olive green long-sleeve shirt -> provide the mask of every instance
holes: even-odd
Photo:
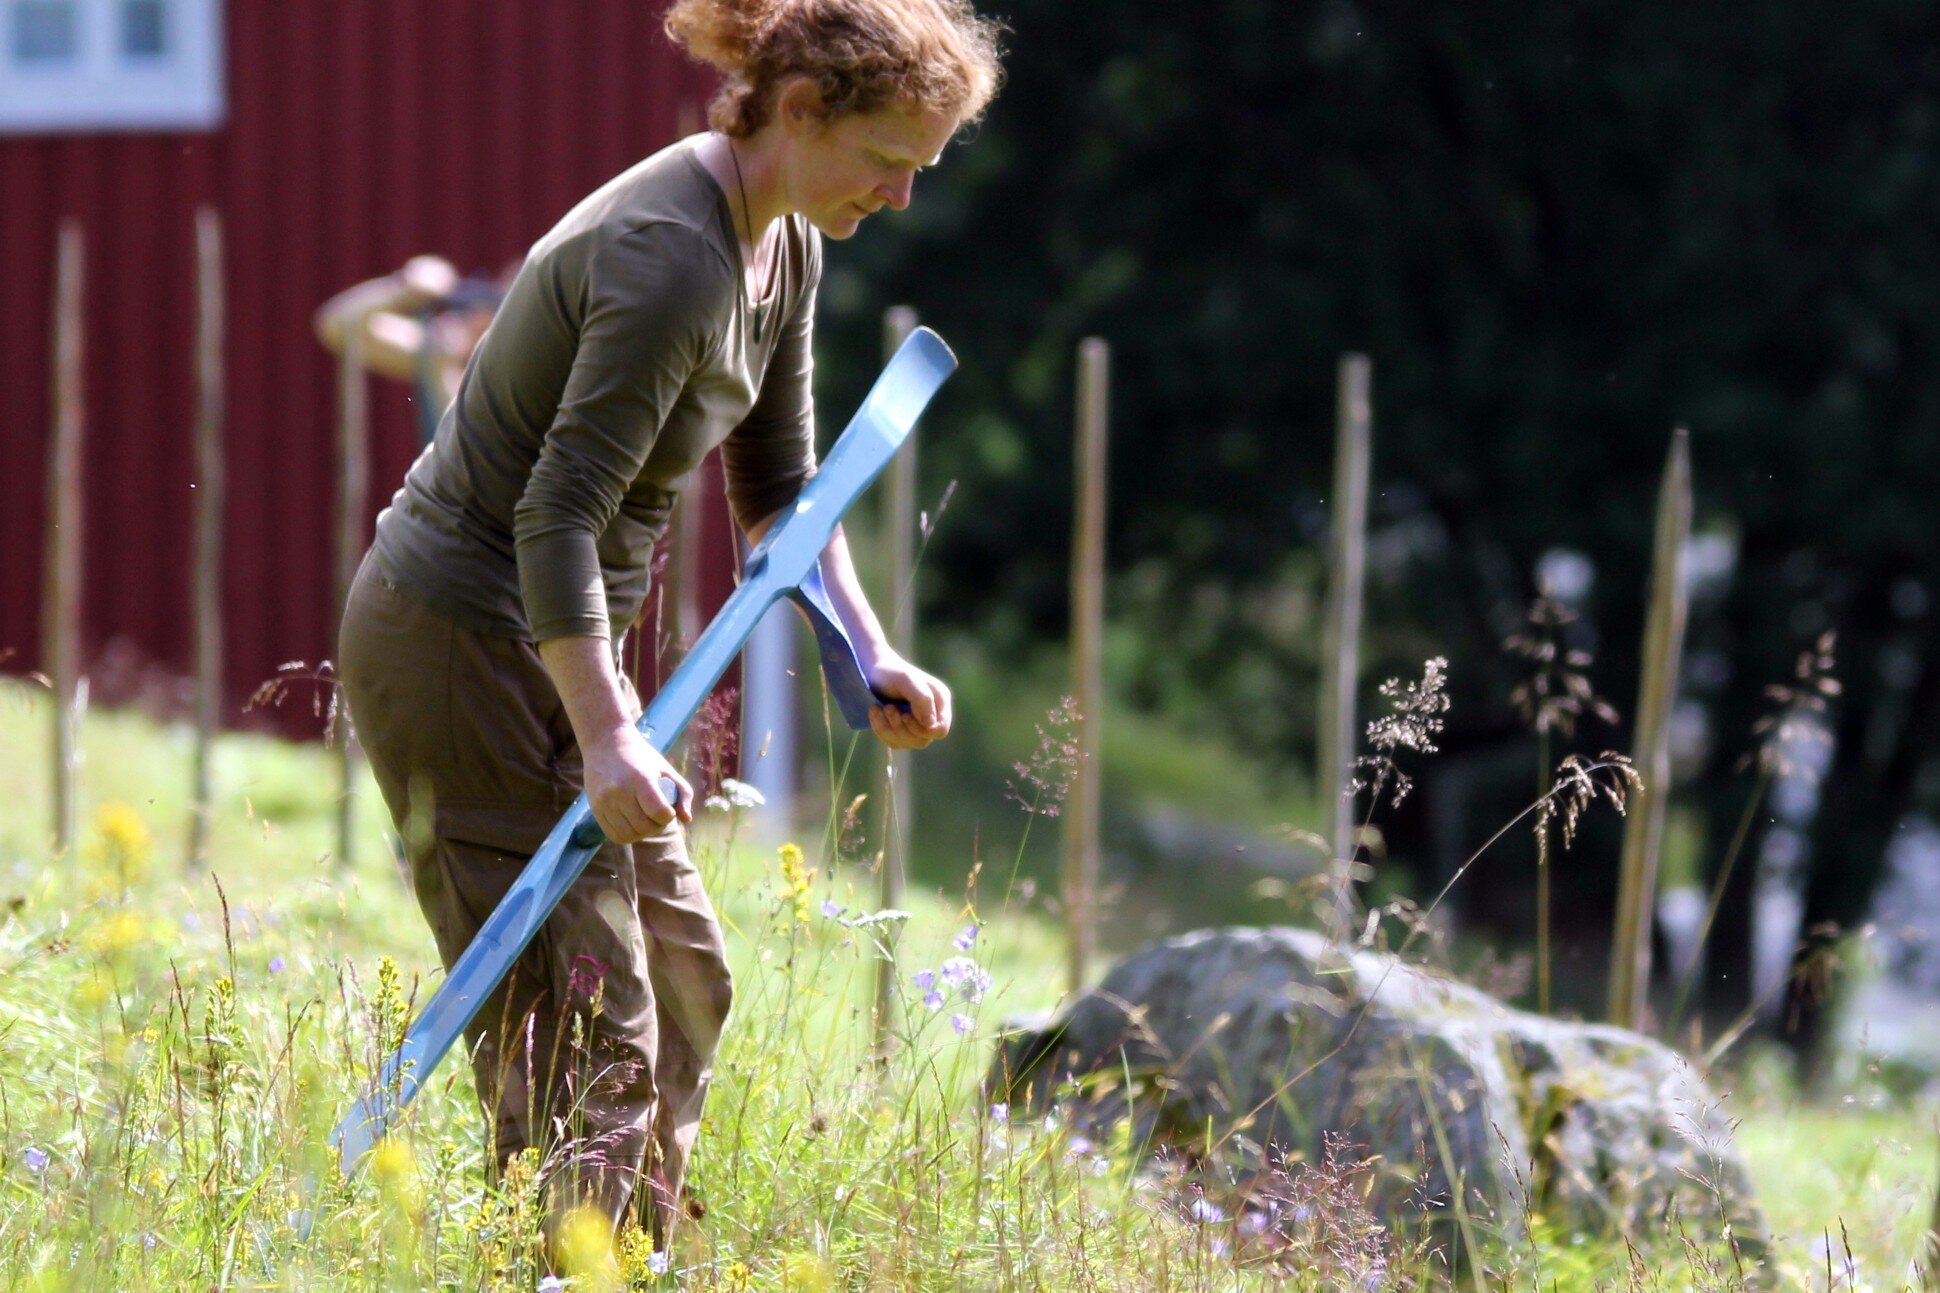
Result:
[[[799,216],[786,217],[764,299],[750,302],[730,204],[694,154],[697,135],[643,161],[586,198],[533,248],[466,370],[457,398],[377,524],[375,551],[386,572],[411,597],[459,624],[485,633],[539,642],[568,635],[618,636],[637,616],[647,594],[649,562],[685,477],[715,445],[721,445],[731,506],[744,527],[789,504],[814,470],[811,339],[821,255],[819,235]]]

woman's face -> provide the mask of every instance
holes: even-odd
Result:
[[[933,163],[955,131],[957,119],[937,111],[916,112],[895,108],[864,114],[848,114],[825,121],[810,115],[789,120],[784,102],[784,119],[789,127],[791,165],[787,169],[790,204],[827,237],[839,240],[852,236],[864,218],[885,207],[899,211],[909,204],[915,172]]]

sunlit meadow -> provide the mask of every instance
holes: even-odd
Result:
[[[239,735],[220,742],[211,868],[186,871],[188,735],[127,713],[89,717],[82,840],[60,857],[46,846],[45,693],[0,682],[0,737],[9,788],[0,819],[0,1268],[10,1289],[541,1288],[534,1162],[488,1188],[467,1066],[447,1061],[366,1173],[345,1183],[324,1147],[326,1134],[436,979],[432,946],[391,858],[375,795],[362,795],[358,858],[347,872],[331,857],[332,775],[325,751]],[[865,843],[838,817],[791,848],[753,839],[742,812],[711,808],[695,849],[736,961],[737,996],[690,1182],[703,1212],[670,1253],[654,1255],[639,1235],[579,1224],[564,1237],[571,1288],[1404,1288],[1449,1282],[1442,1260],[1403,1238],[1356,1232],[1352,1197],[1313,1186],[1330,1215],[1270,1223],[1182,1164],[1146,1171],[1130,1145],[1090,1143],[1047,1117],[1014,1118],[979,1089],[1003,1019],[1055,1003],[1061,958],[1054,915],[1007,876],[1019,835],[1056,826],[1028,809],[1045,786],[1023,777],[1018,802],[953,891],[913,893],[905,914],[878,911]],[[1794,1284],[1899,1288],[1928,1209],[1934,1153],[1930,1126],[1902,1107],[1795,1112],[1781,1085],[1750,1078],[1733,1104]],[[1534,1218],[1532,1233],[1454,1275],[1461,1288],[1736,1288],[1733,1274],[1666,1235],[1636,1254],[1621,1240],[1552,1235]],[[876,965],[895,954],[892,1037],[880,1052],[871,1040]]]

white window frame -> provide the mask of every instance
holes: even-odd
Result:
[[[0,0],[0,134],[209,130],[222,125],[226,110],[222,0],[167,0],[165,53],[159,57],[129,57],[122,52],[121,0],[76,0],[78,58],[65,64],[18,63],[13,56],[13,0]]]

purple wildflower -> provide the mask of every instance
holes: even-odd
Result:
[[[933,989],[924,997],[924,1005],[933,1012],[938,1011],[942,1008],[945,998],[942,991]]]
[[[942,988],[959,991],[972,1003],[979,1002],[992,985],[991,976],[979,966],[974,959],[963,956],[949,958],[942,966],[939,977]]]
[[[988,1114],[993,1121],[1008,1121],[1011,1106],[1006,1102],[997,1102],[989,1106]]]
[[[959,1036],[966,1035],[974,1027],[974,1020],[968,1015],[959,1013],[953,1014],[951,1022],[954,1030]]]
[[[973,922],[964,926],[952,940],[952,946],[960,952],[968,952],[975,942],[979,932],[978,926]]]
[[[667,1273],[670,1267],[670,1254],[665,1250],[650,1253],[647,1262],[648,1271],[655,1275],[663,1275]]]
[[[1194,1199],[1188,1210],[1191,1219],[1202,1224],[1210,1224],[1225,1221],[1225,1213],[1218,1205],[1200,1196]]]
[[[935,971],[928,969],[916,972],[911,978],[918,989],[927,992],[934,987],[936,976]]]
[[[821,914],[827,919],[836,919],[843,913],[844,907],[828,898],[821,906]]]
[[[30,1147],[25,1150],[23,1157],[25,1164],[32,1173],[39,1174],[45,1170],[49,1162],[49,1155],[43,1150],[36,1147]]]
[[[269,974],[279,974],[287,968],[287,962],[283,956],[277,955],[270,960],[267,967]]]

